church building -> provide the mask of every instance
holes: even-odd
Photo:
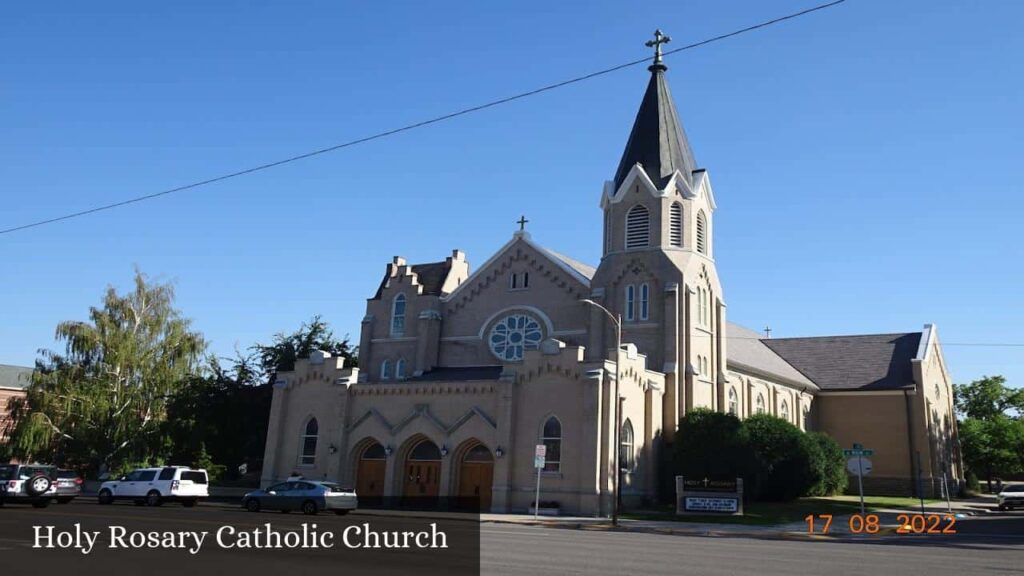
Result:
[[[715,194],[709,172],[697,163],[672,99],[658,42],[646,89],[618,166],[600,193],[604,251],[596,268],[546,247],[521,227],[506,244],[474,270],[460,249],[438,262],[414,264],[396,256],[388,265],[362,319],[358,369],[322,351],[297,362],[294,371],[279,374],[273,395],[262,478],[264,487],[296,474],[355,486],[361,501],[403,497],[478,497],[485,512],[524,512],[533,504],[536,478],[535,445],[546,446],[541,498],[574,515],[608,515],[612,507],[617,474],[624,507],[655,500],[670,471],[659,464],[683,414],[700,406],[745,417],[768,412],[804,430],[825,431],[847,448],[856,442],[874,450],[873,469],[864,484],[869,493],[935,495],[945,474],[953,486],[963,477],[953,411],[951,382],[934,324],[908,333],[774,339],[728,322],[725,290],[715,266]]]

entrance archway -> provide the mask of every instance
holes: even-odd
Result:
[[[386,462],[387,456],[384,448],[378,442],[374,442],[362,450],[357,464],[356,475],[356,492],[360,501],[371,504],[378,503],[382,500],[384,493]]]
[[[437,498],[440,491],[441,454],[438,448],[432,441],[424,439],[410,450],[404,466],[403,489],[403,497],[420,498]]]
[[[488,512],[491,508],[494,461],[493,456],[488,448],[482,444],[478,444],[465,453],[460,464],[458,494],[459,499],[479,499],[479,511]]]

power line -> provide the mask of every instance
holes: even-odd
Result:
[[[268,163],[165,190],[43,220],[0,230],[0,234],[6,234],[62,221],[145,201],[276,167],[353,146],[445,121],[598,77],[647,62],[652,59],[648,56],[643,58],[496,100],[397,128]],[[692,49],[763,28],[841,4],[847,0],[836,0],[797,12],[674,49],[663,51],[664,56]]]

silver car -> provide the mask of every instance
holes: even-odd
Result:
[[[284,482],[245,494],[242,503],[243,507],[252,512],[258,512],[262,510],[277,510],[285,513],[295,510],[301,510],[304,514],[313,515],[321,511],[332,511],[338,515],[344,515],[357,508],[357,497],[354,490],[343,488],[336,483],[301,479]]]

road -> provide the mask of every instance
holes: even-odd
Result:
[[[178,576],[232,576],[232,572],[245,576],[322,574],[484,574],[493,575],[583,574],[708,575],[743,574],[762,575],[827,574],[831,576],[896,573],[904,575],[1024,573],[1024,513],[959,522],[959,534],[940,537],[908,536],[866,537],[855,539],[784,540],[741,537],[700,537],[556,528],[459,520],[440,523],[452,539],[452,549],[446,555],[430,550],[394,550],[380,551],[277,549],[224,549],[214,543],[216,530],[229,525],[239,532],[258,529],[268,523],[283,533],[315,522],[318,532],[339,535],[347,528],[370,522],[377,531],[420,529],[432,520],[352,514],[346,517],[267,513],[252,514],[231,506],[209,504],[190,509],[169,505],[157,509],[127,505],[99,506],[88,500],[41,510],[12,504],[0,509],[0,574],[73,574],[81,576],[123,573],[127,566],[144,565],[147,576],[170,574]],[[108,550],[110,526],[124,526],[130,531],[210,532],[200,553],[192,555],[185,549]],[[95,548],[88,556],[74,548],[67,550],[32,549],[35,526],[54,526],[56,531],[73,531],[75,525],[102,533]]]

